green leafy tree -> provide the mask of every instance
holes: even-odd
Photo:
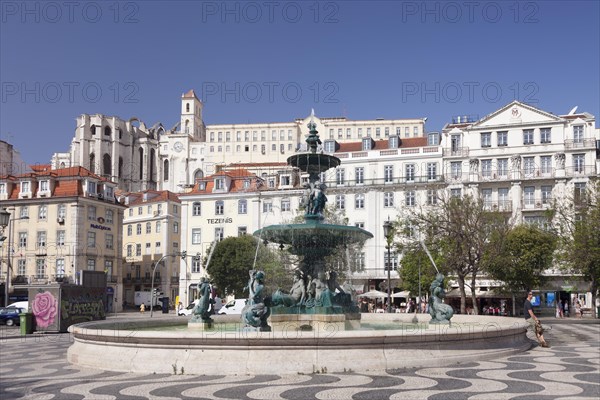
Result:
[[[556,202],[553,214],[553,221],[557,230],[559,239],[558,244],[558,258],[561,268],[571,273],[582,275],[585,280],[590,282],[592,297],[592,308],[596,303],[600,282],[600,181],[596,180],[589,183],[585,189],[579,187],[575,188],[574,194],[562,202]]]
[[[423,297],[428,294],[430,284],[435,279],[436,271],[429,258],[419,244],[413,244],[405,247],[402,251],[401,266],[399,270],[399,274],[401,279],[401,288],[408,291],[413,295],[418,295],[420,284],[421,290],[421,296]]]
[[[555,235],[550,232],[531,225],[522,224],[512,228],[504,238],[496,237],[492,240],[494,245],[494,250],[487,253],[484,262],[486,269],[490,277],[502,281],[504,291],[514,294],[542,286],[544,282],[543,272],[552,266],[553,254],[556,248],[556,242]]]
[[[415,213],[410,217],[410,224],[421,232],[429,248],[434,248],[439,254],[443,268],[456,278],[461,295],[461,313],[466,313],[466,281],[470,278],[471,295],[474,313],[479,313],[475,290],[477,277],[483,272],[483,258],[490,248],[492,235],[500,236],[505,235],[510,225],[507,215],[497,211],[490,211],[485,205],[482,199],[467,194],[462,197],[445,196],[438,199],[438,206],[428,208]]]
[[[233,294],[238,297],[244,297],[243,290],[247,283],[249,278],[249,271],[253,269],[255,254],[256,256],[256,264],[254,269],[265,271],[266,278],[265,282],[267,288],[272,287],[271,283],[280,279],[280,274],[284,274],[282,266],[278,255],[258,241],[259,240],[252,236],[246,235],[238,237],[229,237],[217,243],[212,255],[210,262],[207,266],[207,271],[210,276],[213,283],[226,293]]]

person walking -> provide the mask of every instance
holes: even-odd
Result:
[[[145,313],[145,305],[142,303],[140,306],[140,313],[143,314]]]
[[[529,291],[526,299],[524,305],[525,318],[534,332],[538,341],[542,347],[549,347],[545,340],[543,336],[543,328],[540,321],[535,315],[533,311],[533,307],[531,301],[533,297],[533,292]]]

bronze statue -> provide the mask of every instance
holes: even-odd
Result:
[[[451,306],[442,302],[445,296],[445,292],[443,288],[443,282],[444,276],[439,272],[430,287],[429,312],[432,318],[430,322],[432,324],[445,324],[450,322],[454,312]]]

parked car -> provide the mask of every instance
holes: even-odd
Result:
[[[222,306],[218,313],[218,314],[222,315],[225,314],[229,315],[234,314],[240,314],[241,316],[242,310],[246,304],[247,299],[233,299]]]
[[[20,314],[27,311],[25,309],[16,307],[5,307],[0,309],[0,323],[5,324],[8,326],[20,325]]]
[[[11,308],[21,308],[25,310],[24,312],[27,312],[28,310],[28,301],[20,301],[11,304],[6,307]]]
[[[194,307],[199,303],[199,299],[196,299],[185,308],[178,310],[177,315],[180,316],[187,316],[191,315]]]

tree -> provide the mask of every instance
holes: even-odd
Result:
[[[514,294],[537,287],[541,287],[544,282],[543,272],[552,266],[553,256],[556,246],[555,235],[532,225],[518,225],[510,230],[505,238],[496,237],[492,240],[494,245],[494,250],[486,254],[484,261],[488,274],[493,278],[502,281],[504,290]]]
[[[241,297],[249,278],[249,271],[252,269],[263,270],[266,276],[266,283],[269,288],[269,281],[277,281],[278,275],[284,273],[281,264],[277,255],[261,243],[254,236],[245,235],[238,237],[229,237],[217,243],[211,258],[209,265],[207,265],[207,271],[215,285],[225,292],[236,296]],[[256,260],[256,264],[253,268],[254,263],[254,259],[257,249],[258,244],[258,252]]]
[[[421,288],[421,297],[428,293],[430,283],[433,281],[437,272],[425,252],[417,242],[405,247],[402,252],[401,267],[399,273],[401,280],[401,288],[410,291],[411,295],[418,295],[419,291],[419,283]]]
[[[501,212],[488,210],[481,198],[476,198],[468,194],[460,198],[451,196],[439,198],[437,206],[416,212],[410,218],[410,222],[424,235],[424,239],[439,253],[445,269],[456,277],[461,295],[461,313],[466,313],[466,293],[465,288],[466,280],[470,278],[471,293],[474,313],[478,314],[478,306],[475,291],[477,275],[483,270],[482,258],[490,249],[492,235],[503,236],[509,229],[509,218]]]
[[[558,246],[558,258],[562,269],[575,274],[580,274],[590,282],[592,297],[592,307],[595,306],[600,284],[600,180],[588,184],[586,188],[576,187],[573,196],[561,203],[557,202],[553,211],[553,221],[559,237]]]

